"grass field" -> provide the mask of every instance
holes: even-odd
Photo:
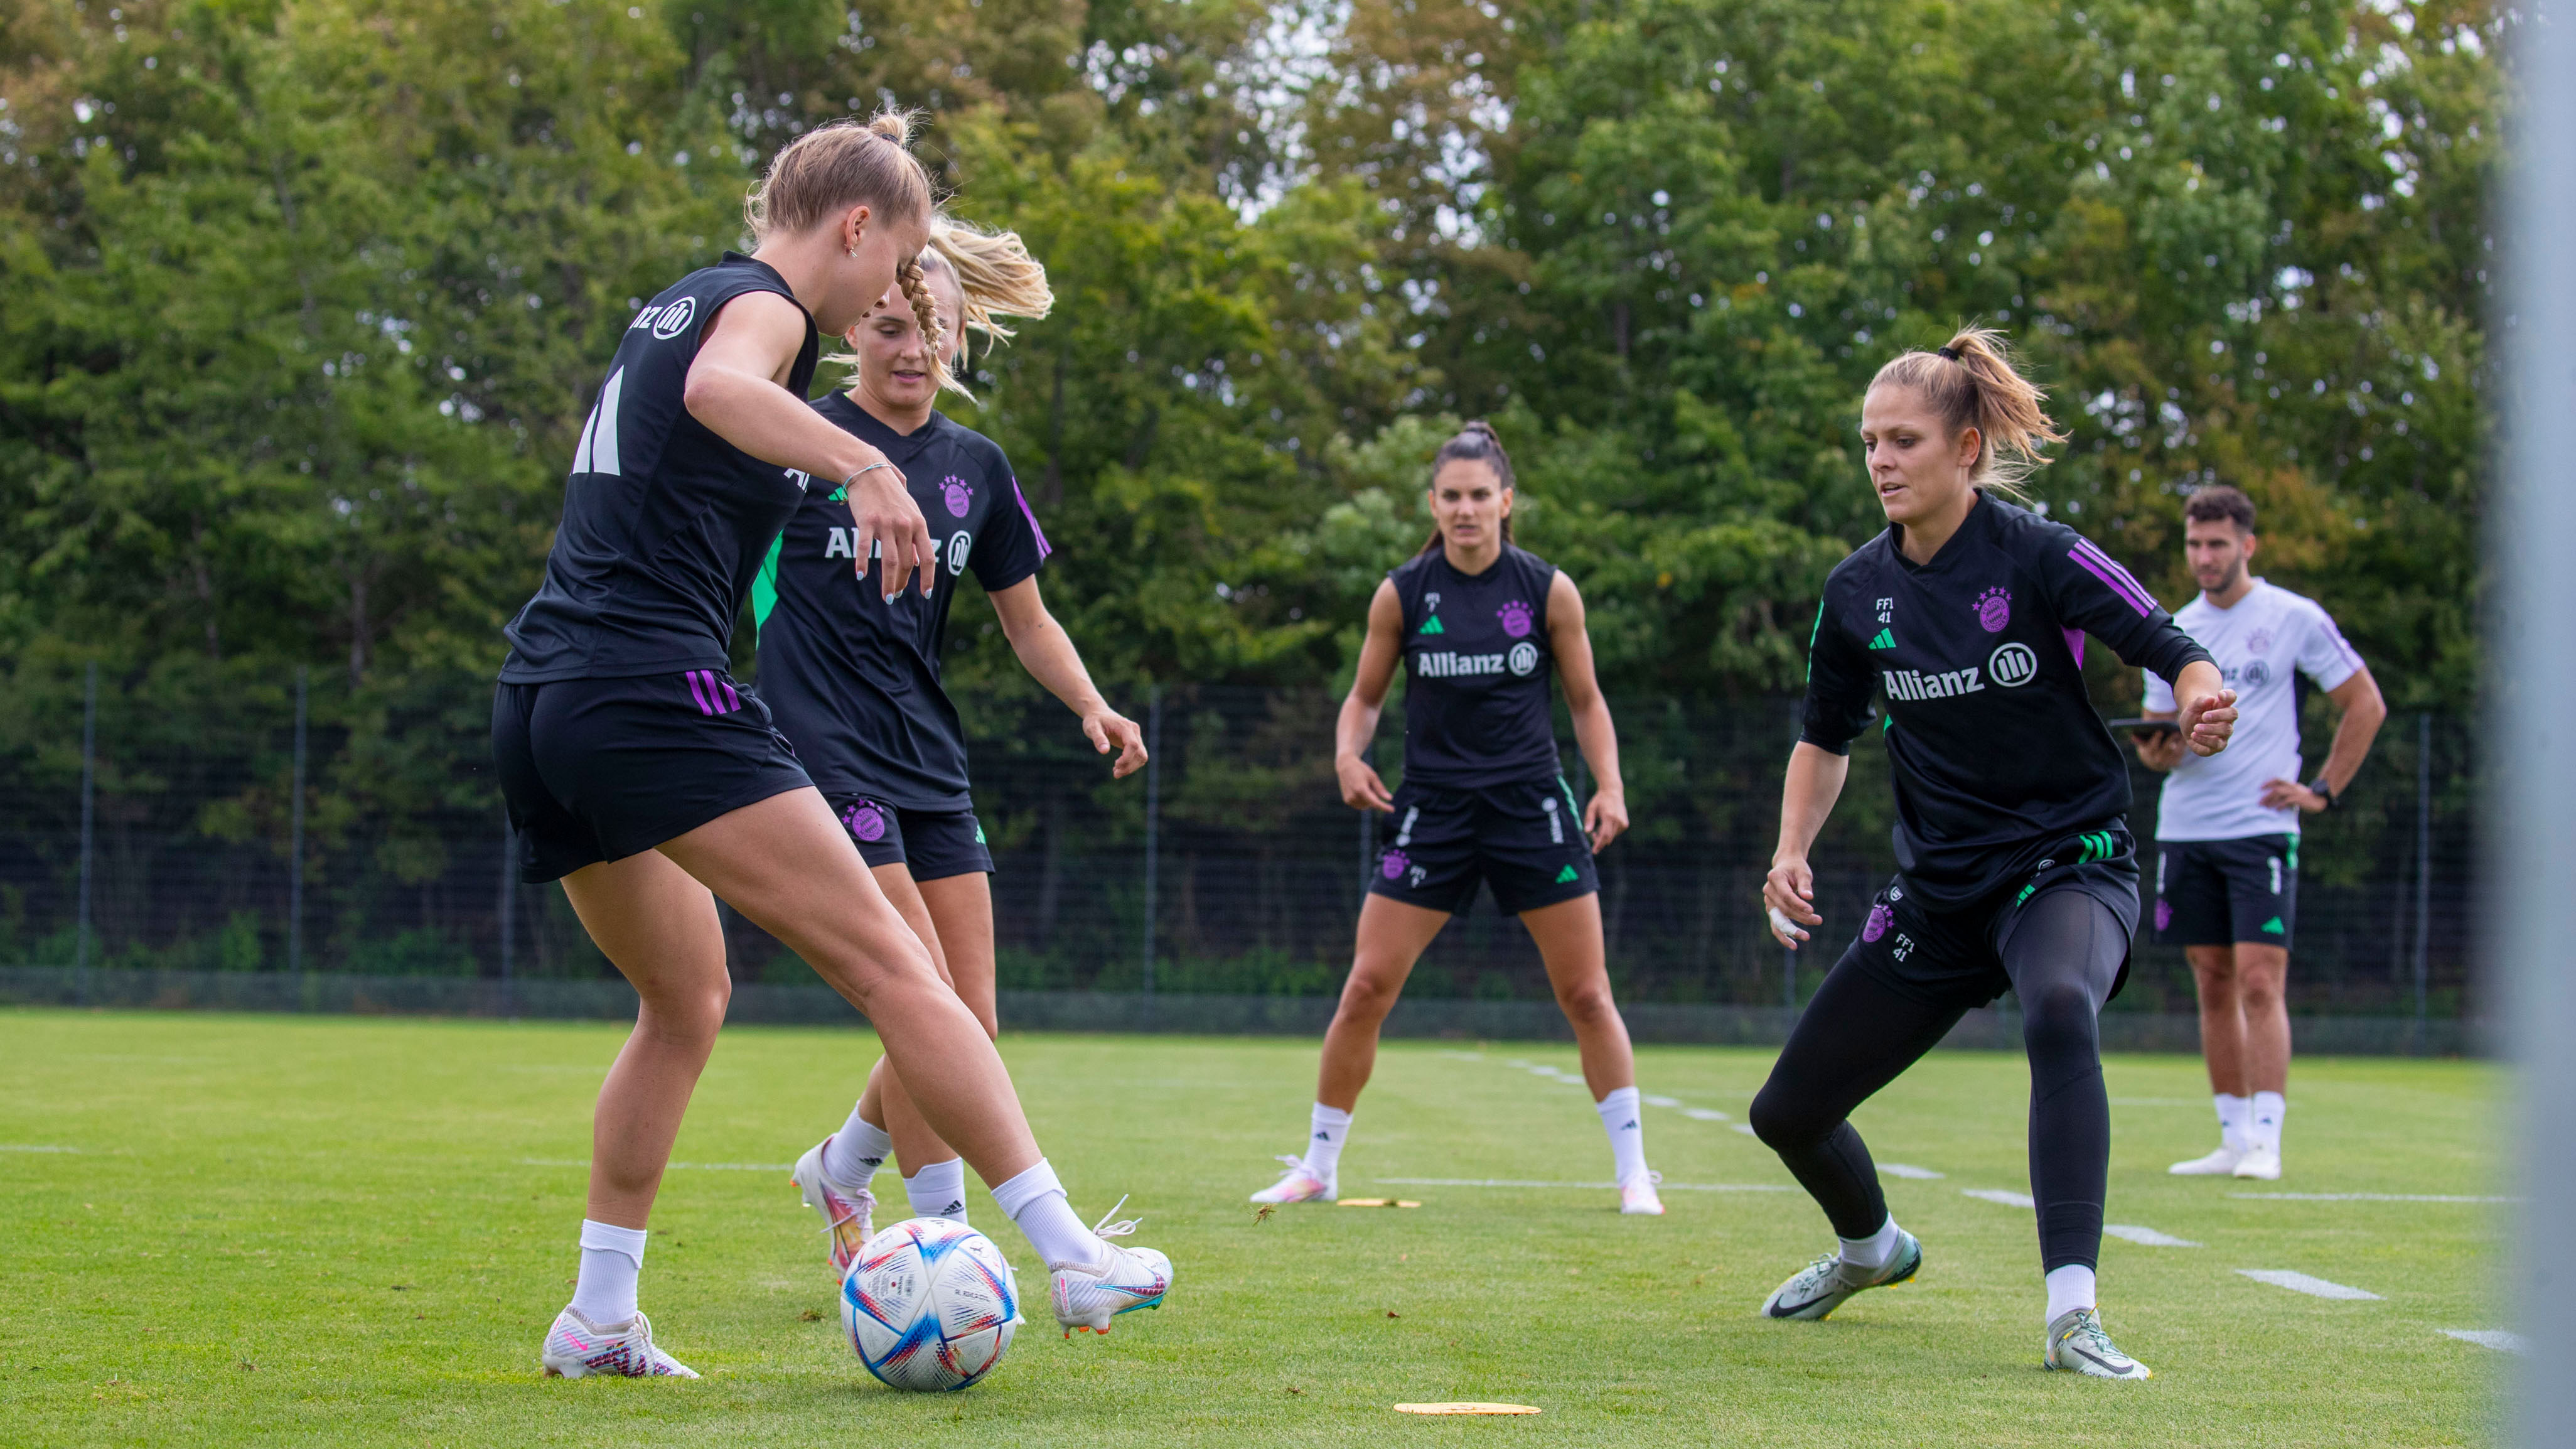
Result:
[[[2101,1282],[2114,1335],[2158,1372],[2148,1384],[2106,1384],[2038,1370],[2042,1306],[2030,1212],[1966,1193],[2025,1191],[2025,1069],[2012,1056],[1937,1053],[1858,1118],[1882,1160],[1944,1174],[1887,1180],[1894,1212],[1928,1247],[1918,1282],[1857,1299],[1826,1324],[1768,1324],[1753,1316],[1762,1295],[1831,1239],[1818,1214],[1739,1124],[1768,1052],[1659,1048],[1640,1054],[1643,1090],[1681,1103],[1650,1111],[1648,1150],[1668,1179],[1664,1219],[1622,1219],[1604,1189],[1392,1184],[1386,1178],[1598,1182],[1608,1155],[1584,1092],[1520,1065],[1574,1068],[1570,1046],[1391,1044],[1357,1120],[1342,1191],[1419,1197],[1420,1211],[1291,1208],[1260,1224],[1243,1200],[1301,1134],[1315,1048],[1302,1040],[1009,1037],[1004,1051],[1078,1210],[1097,1216],[1124,1191],[1178,1271],[1173,1301],[1101,1338],[1057,1339],[1042,1305],[994,1376],[961,1396],[897,1395],[865,1376],[842,1341],[818,1237],[781,1168],[839,1120],[873,1045],[852,1031],[734,1029],[716,1052],[665,1185],[642,1286],[662,1342],[707,1376],[702,1382],[540,1380],[537,1339],[569,1293],[592,1093],[622,1034],[610,1025],[0,1011],[0,1441],[12,1444],[1356,1444],[2442,1444],[2487,1442],[2504,1356],[2441,1331],[2496,1328],[2493,1244],[2504,1208],[2476,1202],[2253,1198],[2244,1193],[2492,1195],[2495,1069],[2457,1062],[2302,1061],[2293,1085],[2288,1178],[2273,1186],[2168,1178],[2165,1163],[2206,1149],[2214,1129],[2195,1061],[2115,1059],[2111,1218],[2200,1246],[2105,1242]],[[1537,1418],[1426,1421],[1389,1412],[1393,1402],[1463,1398],[1537,1404]],[[2320,1299],[2245,1277],[2241,1270],[2289,1270],[2382,1296]],[[1032,1255],[979,1190],[973,1214],[1038,1286]]]

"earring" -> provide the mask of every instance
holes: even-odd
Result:
[[[855,259],[858,250],[854,245],[845,249],[845,256],[850,259]]]

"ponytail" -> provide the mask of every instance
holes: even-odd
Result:
[[[1432,463],[1432,476],[1435,481],[1440,468],[1453,461],[1483,461],[1493,468],[1503,489],[1510,492],[1515,486],[1515,476],[1507,453],[1491,424],[1481,418],[1467,421],[1457,434],[1442,444]],[[1442,546],[1442,535],[1436,524],[1419,553],[1428,553]],[[1509,510],[1502,515],[1500,532],[1503,542],[1508,545],[1514,540]]]
[[[2046,394],[2017,371],[2002,332],[1983,326],[1967,326],[1936,352],[1909,351],[1887,362],[1869,386],[1902,386],[1918,392],[1943,420],[1953,438],[1972,425],[1980,434],[1980,449],[1971,474],[1971,484],[2027,504],[2030,499],[2022,484],[2031,472],[2050,461],[2041,452],[2047,445],[2067,441],[2042,408]]]

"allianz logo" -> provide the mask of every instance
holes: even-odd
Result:
[[[1466,654],[1451,652],[1424,652],[1416,655],[1414,662],[1415,673],[1422,678],[1448,678],[1503,674],[1508,669],[1504,653],[1480,654]]]
[[[672,302],[644,308],[630,324],[629,330],[649,329],[657,339],[667,340],[676,336],[688,327],[695,311],[695,298],[684,296]]]
[[[1944,671],[1882,670],[1887,697],[1894,700],[1921,701],[1960,697],[1985,690],[1988,684],[2010,689],[2029,683],[2039,672],[2035,652],[2020,642],[2008,642],[1996,648],[1986,665]]]

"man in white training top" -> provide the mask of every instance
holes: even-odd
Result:
[[[2160,941],[2182,945],[2196,977],[2203,1047],[2223,1134],[2217,1152],[2171,1166],[2173,1174],[2278,1179],[2290,1040],[2284,988],[2295,915],[2300,815],[2333,809],[2359,769],[2387,710],[2368,669],[2317,603],[2248,575],[2257,542],[2253,504],[2235,487],[2215,485],[2195,490],[2185,505],[2187,562],[2203,593],[2175,613],[2176,622],[2211,653],[2236,696],[2240,715],[2230,749],[2210,757],[2189,756],[2176,732],[2146,731],[2136,740],[2140,759],[2152,769],[2169,772],[2158,811],[2155,925]],[[2302,785],[2297,674],[2324,690],[2342,713],[2327,760],[2312,784]],[[2150,673],[2143,702],[2148,719],[2176,718],[2171,687]]]

